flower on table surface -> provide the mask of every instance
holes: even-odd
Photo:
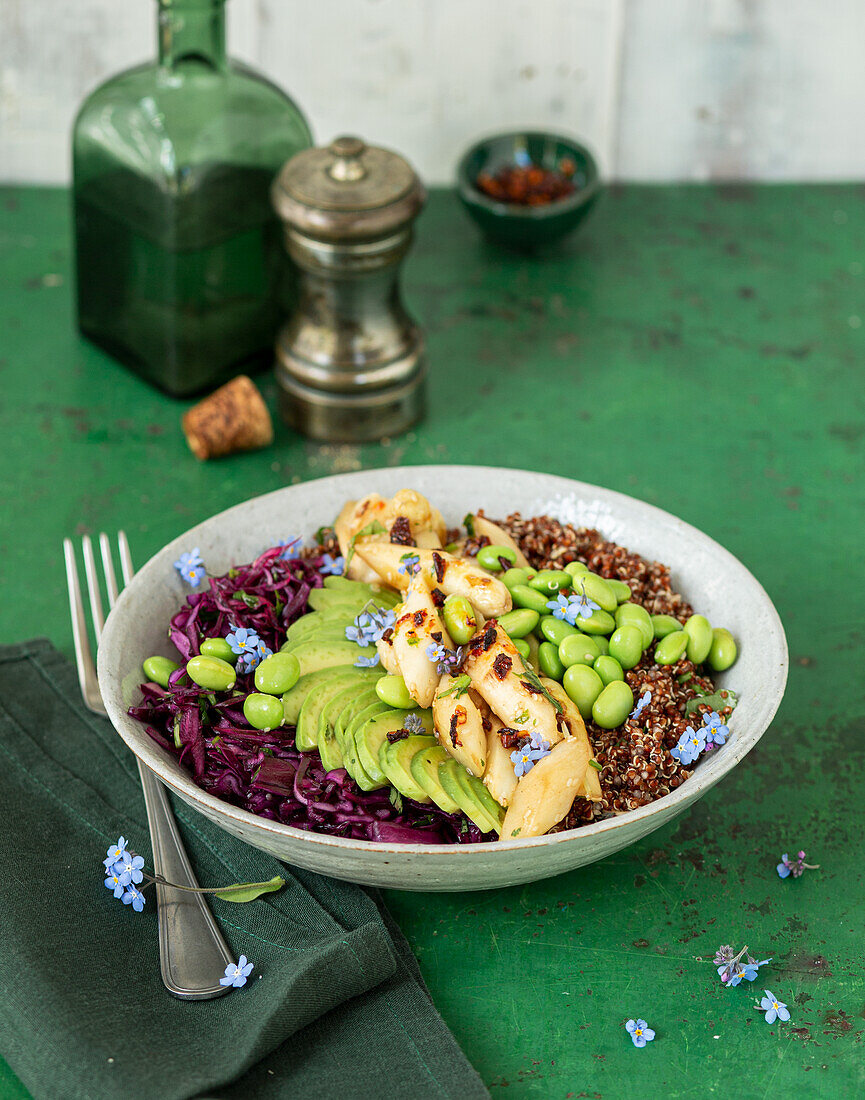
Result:
[[[752,982],[756,979],[759,968],[772,961],[771,958],[759,961],[749,954],[747,944],[737,955],[730,945],[722,945],[717,951],[713,961],[717,966],[717,971],[723,984],[733,987],[737,986],[744,979]],[[744,956],[746,962],[741,962]]]
[[[224,976],[219,980],[221,985],[239,988],[245,985],[249,976],[254,968],[254,964],[249,963],[245,955],[241,955],[237,963],[231,963],[226,966]]]
[[[105,887],[113,891],[113,896],[117,899],[121,898],[125,890],[125,886],[120,880],[120,876],[116,870],[108,870],[108,876],[104,882]]]
[[[759,1009],[765,1012],[765,1021],[769,1024],[774,1023],[776,1019],[785,1022],[790,1020],[790,1013],[786,1004],[778,1000],[772,992],[768,990],[764,990],[765,995],[760,1001]]]
[[[134,911],[139,912],[143,910],[146,900],[142,892],[137,889],[135,885],[129,884],[122,895],[121,899],[124,905],[131,905]]]
[[[294,536],[286,540],[280,540],[275,544],[281,551],[276,560],[288,560],[297,557],[302,548],[303,540],[303,536]]]
[[[318,569],[319,573],[329,575],[343,575],[345,567],[345,561],[342,555],[333,556],[328,553],[322,554],[322,562]]]
[[[119,881],[123,887],[127,887],[131,884],[138,884],[142,882],[143,876],[144,858],[126,851],[122,859],[113,867],[113,873],[119,875]]]
[[[805,869],[818,869],[820,865],[810,865],[804,862],[806,855],[805,850],[800,850],[795,859],[791,859],[786,852],[782,856],[782,861],[777,865],[776,869],[779,876],[783,879],[791,875],[795,878],[801,877]]]
[[[633,1043],[636,1047],[644,1047],[647,1042],[654,1040],[655,1036],[655,1031],[649,1028],[647,1022],[641,1019],[636,1020],[630,1019],[626,1022],[625,1027],[632,1039]]]
[[[368,656],[359,656],[354,663],[354,667],[363,668],[371,668],[377,666],[380,661],[380,655],[376,652],[374,655]]]
[[[677,744],[670,750],[671,756],[682,764],[687,765],[693,763],[706,748],[706,741],[702,729],[698,730],[688,727],[681,735]]]
[[[460,646],[455,649],[450,649],[442,644],[434,642],[427,646],[425,652],[427,657],[431,662],[436,664],[436,670],[439,675],[445,675],[456,676],[464,661],[466,652],[464,647]]]
[[[411,576],[419,573],[421,568],[420,559],[417,554],[406,553],[402,555],[398,568],[398,572],[406,576]]]
[[[125,837],[120,836],[116,844],[108,848],[106,856],[103,863],[107,870],[111,870],[115,864],[122,860],[127,853]]]
[[[647,690],[642,695],[631,713],[630,718],[635,720],[639,718],[642,712],[651,701],[652,697],[651,691]]]
[[[425,728],[421,717],[415,713],[410,713],[406,718],[403,728],[411,734],[419,735],[425,733]]]
[[[703,725],[700,731],[703,735],[705,739],[707,750],[711,747],[723,745],[729,734],[729,730],[720,715],[713,711],[708,714],[703,714]]]
[[[535,763],[547,756],[551,750],[551,745],[549,741],[541,739],[539,734],[533,733],[529,740],[509,754],[511,761],[514,766],[514,772],[517,779],[523,777],[534,767]]]
[[[200,556],[199,547],[181,554],[179,559],[174,562],[174,567],[185,581],[193,587],[198,587],[205,575],[204,564]]]

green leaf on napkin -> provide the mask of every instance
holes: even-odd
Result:
[[[285,885],[285,879],[278,875],[266,882],[234,884],[219,891],[214,892],[212,896],[220,899],[237,903],[249,902],[255,900],[264,894],[277,891]]]

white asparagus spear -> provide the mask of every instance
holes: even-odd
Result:
[[[530,565],[513,537],[496,524],[483,516],[473,515],[471,522],[477,536],[486,536],[492,545],[507,546],[514,550],[516,554],[515,566],[520,567],[526,567]]]
[[[334,526],[341,553],[348,564],[345,574],[349,579],[370,583],[379,583],[378,574],[355,553],[350,554],[350,545],[352,537],[369,524],[376,520],[384,527],[383,518],[388,504],[379,494],[370,494],[358,501],[347,501],[336,520]],[[380,534],[365,536],[373,541],[388,536]]]
[[[510,750],[504,747],[500,738],[501,722],[496,715],[490,715],[491,727],[487,735],[487,753],[486,766],[483,777],[483,781],[492,796],[500,805],[507,807],[517,785],[517,781],[514,770],[514,765],[510,758]]]
[[[545,677],[540,677],[541,683],[562,706],[568,736],[584,742],[588,753],[588,760],[594,759],[594,751],[580,711],[567,694],[560,683]],[[588,763],[585,774],[583,788],[576,793],[593,801],[601,801],[602,793],[599,780],[598,770]]]
[[[482,777],[486,764],[487,740],[481,712],[476,702],[467,691],[460,695],[456,694],[457,677],[442,675],[432,709],[437,738],[446,751],[475,776]]]
[[[557,713],[552,703],[534,689],[525,674],[522,659],[510,639],[496,621],[490,621],[469,643],[464,669],[472,679],[474,687],[507,727],[530,734],[535,732],[552,744],[561,739],[557,721]]]
[[[578,738],[568,738],[555,745],[550,753],[537,762],[518,782],[507,809],[500,836],[502,840],[539,836],[545,834],[567,814],[584,780],[589,754],[586,744]]]
[[[490,618],[507,612],[512,606],[510,593],[502,581],[481,569],[471,561],[456,558],[444,551],[406,547],[388,543],[364,541],[357,545],[357,552],[385,583],[402,590],[408,587],[410,571],[403,562],[407,554],[418,557],[422,572],[432,585],[436,586],[446,595],[457,594],[465,596],[485,617]],[[402,564],[404,571],[399,572]]]
[[[426,651],[430,644],[440,644],[448,648],[454,648],[435,607],[427,581],[421,573],[412,578],[404,601],[395,620],[392,634],[388,641],[381,640],[376,644],[386,668],[391,668],[390,658],[384,656],[387,647],[391,648],[398,668],[412,697],[420,706],[427,708],[432,704],[440,679],[435,662],[431,661]]]

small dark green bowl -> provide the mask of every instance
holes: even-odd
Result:
[[[510,248],[529,250],[549,245],[574,231],[584,220],[599,197],[601,186],[596,163],[588,149],[573,140],[553,134],[532,131],[498,134],[479,141],[466,152],[459,163],[457,171],[457,190],[464,207],[490,240]],[[549,170],[556,170],[563,159],[569,158],[576,164],[573,180],[577,188],[574,193],[546,205],[530,206],[498,202],[481,192],[475,181],[481,172],[495,173],[503,167],[526,162],[526,154],[531,162]]]

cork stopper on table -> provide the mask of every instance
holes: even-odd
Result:
[[[222,456],[238,451],[258,449],[273,442],[273,428],[270,415],[258,389],[248,376],[240,375],[215,391],[185,413],[182,419],[182,427],[191,450],[201,460]]]

